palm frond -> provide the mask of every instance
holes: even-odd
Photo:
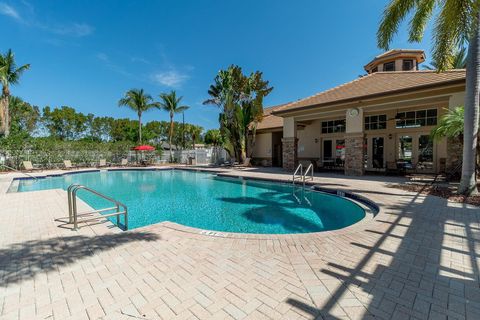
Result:
[[[432,16],[437,0],[420,0],[416,6],[416,10],[410,23],[409,42],[420,42],[423,38],[424,32],[428,21]]]
[[[388,50],[390,44],[394,36],[397,32],[399,26],[401,22],[415,6],[417,0],[392,0],[389,4],[385,9],[379,28],[377,32],[377,43],[379,47],[383,49]]]
[[[450,138],[455,138],[463,134],[464,130],[464,106],[460,106],[453,109],[448,109],[447,113],[441,117],[437,126],[437,127],[432,130],[431,135],[433,139]]]
[[[446,0],[436,20],[433,35],[434,40],[432,56],[437,65],[437,69],[439,72],[451,68],[453,64],[455,50],[461,45],[469,33],[470,25],[472,20],[471,13],[472,6],[470,1]]]

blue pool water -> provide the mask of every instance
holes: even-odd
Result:
[[[360,221],[365,215],[365,211],[355,203],[340,197],[295,187],[288,184],[220,177],[209,173],[180,170],[159,170],[155,171],[124,170],[120,171],[106,171],[72,174],[36,180],[19,180],[18,192],[60,188],[65,189],[72,183],[78,183],[97,190],[126,204],[129,211],[129,229],[140,227],[164,221],[171,221],[188,226],[215,231],[270,234],[305,233],[339,229]],[[77,195],[95,209],[100,209],[112,205],[81,190]]]

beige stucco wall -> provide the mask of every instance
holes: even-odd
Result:
[[[286,117],[285,119],[284,117],[283,130],[283,136],[284,138],[291,137],[296,137],[297,130],[296,129],[296,121],[294,117]]]
[[[298,146],[298,158],[320,158],[320,144],[321,124],[321,120],[316,120],[311,123],[304,128],[305,129],[297,130]]]
[[[268,158],[272,157],[272,133],[262,133],[258,134],[257,132],[255,140],[255,145],[253,149],[253,153],[252,155],[253,157],[262,158]]]
[[[364,121],[363,108],[354,108],[359,111],[357,116],[350,116],[350,111],[354,109],[348,109],[346,112],[346,133],[359,133],[363,132],[364,128]]]

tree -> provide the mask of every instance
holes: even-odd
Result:
[[[441,118],[436,128],[432,130],[431,135],[433,139],[437,139],[446,138],[457,140],[463,142],[464,125],[465,121],[464,112],[464,107],[460,106],[453,109],[449,109],[447,113]],[[477,137],[477,158],[480,156],[480,139]],[[480,162],[478,158],[476,163]]]
[[[33,106],[28,103],[23,101],[21,98],[14,96],[9,96],[9,101],[10,133],[13,134],[24,134],[28,136],[32,134],[37,128],[37,125],[40,119],[40,112],[38,106]]]
[[[455,50],[468,40],[465,110],[464,134],[462,176],[458,192],[467,195],[478,194],[476,178],[476,150],[479,122],[480,82],[480,19],[477,1],[437,0],[391,0],[384,12],[377,34],[378,46],[383,49],[387,49],[398,29],[401,22],[408,17],[412,16],[409,26],[409,41],[418,42],[422,40],[427,23],[435,15],[435,26],[433,32],[433,59],[437,65],[438,72],[451,68],[453,64]]]
[[[211,145],[215,147],[223,145],[222,144],[222,137],[219,129],[211,129],[206,131],[204,138],[205,143]]]
[[[139,131],[138,129],[140,123],[136,120],[133,120],[125,118],[123,119],[115,119],[111,124],[110,132],[109,134],[113,142],[123,141],[139,142]]]
[[[453,53],[453,57],[451,65],[448,69],[462,69],[466,68],[466,49],[467,48],[463,47],[459,49],[458,49]],[[424,66],[424,69],[431,70],[436,70],[438,69],[438,65],[434,60],[430,65]]]
[[[77,111],[73,108],[67,106],[63,106],[60,108],[55,108],[52,110],[48,106],[43,109],[42,123],[45,127],[51,136],[57,139],[64,140],[79,140],[85,136],[87,117],[82,113]]]
[[[160,108],[168,112],[170,117],[169,145],[170,145],[169,149],[170,153],[170,161],[173,161],[172,146],[172,141],[174,126],[174,115],[177,113],[183,112],[189,108],[188,106],[181,106],[180,104],[183,97],[177,97],[176,92],[172,90],[170,93],[161,93],[160,95],[161,101],[158,106]]]
[[[158,105],[153,101],[153,99],[150,95],[145,93],[143,89],[131,89],[125,93],[125,96],[119,100],[118,105],[121,106],[126,106],[138,113],[138,121],[139,143],[142,144],[142,123],[141,119],[143,112],[144,112]]]
[[[0,131],[6,138],[10,132],[10,114],[9,110],[10,94],[10,85],[14,85],[18,83],[21,76],[25,70],[29,69],[30,65],[26,64],[19,67],[16,66],[14,55],[10,48],[4,55],[0,54],[0,81],[2,85],[2,95],[0,98]]]
[[[204,104],[213,104],[223,108],[219,118],[220,126],[220,132],[224,136],[226,148],[238,160],[243,162],[252,148],[248,146],[249,140],[249,135],[251,135],[252,147],[255,142],[256,128],[258,123],[262,120],[263,114],[263,100],[274,88],[269,86],[269,82],[262,79],[263,74],[258,71],[252,73],[248,76],[244,75],[240,66],[231,65],[227,70],[221,70],[215,78],[213,83],[208,91],[211,98],[205,101]]]
[[[203,128],[199,126],[195,125],[186,125],[186,131],[188,134],[192,143],[192,148],[195,149],[195,144],[200,141],[202,130],[203,132]]]

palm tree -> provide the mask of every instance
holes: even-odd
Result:
[[[142,144],[142,123],[141,119],[143,112],[144,112],[152,108],[157,106],[157,103],[153,102],[153,99],[151,95],[145,93],[143,89],[131,89],[125,93],[125,96],[119,100],[118,105],[121,106],[126,106],[133,110],[137,112],[139,124],[139,143]]]
[[[448,69],[462,69],[466,68],[466,57],[467,59],[466,52],[466,47],[462,47],[462,48],[456,50],[453,55],[453,59],[451,65]],[[424,66],[424,69],[429,70],[436,70],[438,69],[438,65],[434,60],[430,65]]]
[[[201,136],[201,132],[203,131],[203,128],[199,126],[193,125],[189,128],[189,129],[192,140],[192,144],[194,151],[195,149],[195,144],[197,139]]]
[[[431,135],[433,139],[448,138],[456,138],[463,137],[464,127],[464,106],[460,106],[454,109],[449,109],[445,115],[440,119],[438,124],[436,128],[432,130]]]
[[[466,73],[465,119],[464,132],[462,176],[458,193],[469,195],[478,193],[476,178],[476,149],[479,124],[480,78],[480,14],[477,1],[439,0],[391,0],[384,12],[377,34],[378,46],[384,50],[388,48],[402,21],[408,17],[412,17],[409,24],[409,42],[421,42],[425,29],[430,19],[435,15],[435,26],[433,32],[433,59],[436,63],[438,72],[448,69],[453,65],[455,50],[468,40],[468,48]]]
[[[433,139],[437,139],[446,138],[454,139],[458,141],[463,142],[464,125],[465,121],[464,114],[464,106],[460,106],[453,109],[449,109],[445,115],[441,118],[436,128],[432,130],[431,135]],[[480,137],[477,137],[477,159],[480,156]],[[477,164],[480,163],[479,159],[477,160]]]
[[[181,106],[180,104],[183,97],[177,97],[176,93],[173,89],[170,93],[160,93],[161,102],[156,106],[168,112],[169,112],[170,118],[169,142],[170,156],[170,161],[173,161],[172,146],[172,141],[174,126],[174,114],[178,113],[183,112],[189,108],[188,106]]]
[[[0,81],[2,85],[2,95],[0,98],[0,132],[6,137],[10,134],[9,100],[10,94],[10,86],[18,83],[21,76],[25,70],[29,69],[30,64],[26,64],[22,66],[18,67],[16,65],[14,55],[10,48],[4,55],[0,54]]]

